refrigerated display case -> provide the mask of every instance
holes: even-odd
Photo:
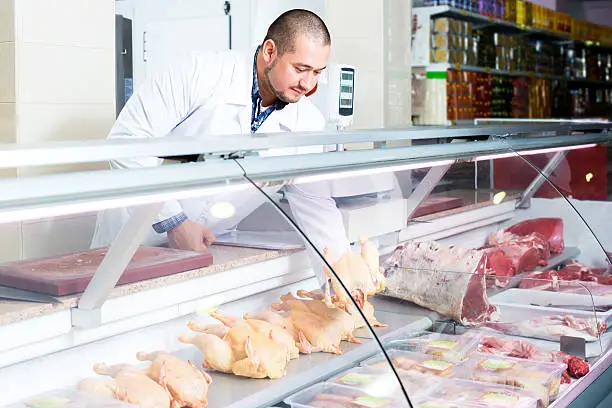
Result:
[[[4,300],[0,301],[0,364],[1,404],[16,407],[62,389],[135,402],[144,386],[160,395],[159,406],[175,401],[193,407],[348,406],[422,407],[453,403],[457,406],[569,406],[610,376],[610,252],[612,248],[610,202],[568,198],[561,187],[574,172],[554,173],[568,153],[611,143],[611,124],[547,124],[489,127],[392,129],[335,133],[221,137],[133,142],[66,143],[6,148],[0,151],[0,167],[42,166],[147,156],[158,157],[199,155],[204,161],[135,169],[90,171],[0,180],[0,219],[3,231],[21,230],[21,252],[1,260],[0,277]],[[164,236],[152,232],[161,207],[176,200],[191,219],[209,225],[217,236],[232,235],[203,253],[170,248]],[[532,178],[528,188],[512,190],[495,186],[494,162],[510,157],[521,159],[520,178]],[[376,142],[376,149],[277,156],[256,153],[286,147],[326,145]],[[109,246],[90,248],[91,237],[108,227],[103,218],[117,210],[129,214]],[[427,139],[444,143],[386,148],[386,141]],[[543,199],[536,195],[542,187],[558,193]],[[69,396],[42,401],[67,406]],[[86,223],[88,240],[73,240]],[[591,170],[590,179],[604,176]]]

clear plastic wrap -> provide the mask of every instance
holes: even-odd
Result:
[[[438,357],[427,354],[405,351],[395,349],[387,352],[391,358],[395,368],[403,373],[409,373],[431,375],[448,378],[454,378],[457,363],[445,360]],[[373,370],[380,369],[378,370],[388,369],[388,363],[383,356],[376,356],[361,363],[363,367],[367,367]]]
[[[320,408],[347,406],[355,406],[389,408],[399,408],[408,407],[408,403],[402,399],[401,393],[397,393],[393,396],[382,397],[374,396],[368,394],[358,388],[339,385],[328,383],[320,383],[305,389],[287,398],[284,402],[293,408],[315,407]]]
[[[130,404],[108,397],[86,393],[69,389],[61,389],[43,393],[18,403],[6,406],[3,408],[122,408],[137,407],[134,405]]]
[[[503,408],[509,407],[514,408],[538,408],[538,399],[532,394],[526,391],[516,387],[464,380],[445,380],[440,380],[438,387],[432,387],[425,397],[446,402],[475,404],[480,407]]]
[[[554,400],[558,395],[563,373],[567,367],[565,363],[551,363],[491,355],[486,353],[474,353],[462,366],[457,368],[459,377],[472,380],[514,386],[534,392],[542,402],[543,406],[548,406],[550,401]]]
[[[385,359],[380,366],[368,366],[356,367],[341,373],[334,377],[329,379],[327,382],[359,389],[370,395],[379,396],[398,395],[400,391],[395,375],[391,371]],[[416,375],[402,370],[398,373],[406,390],[411,397],[417,397],[427,390],[433,383],[430,376]]]
[[[402,339],[397,338],[392,340],[394,347],[404,350],[421,353],[429,355],[452,362],[458,362],[466,360],[472,353],[476,351],[479,341],[479,336],[475,336],[470,334],[454,335],[439,333],[432,333],[421,336],[412,338]]]

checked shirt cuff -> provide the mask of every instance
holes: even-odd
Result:
[[[182,212],[181,213],[159,222],[152,225],[153,229],[158,233],[165,233],[177,227],[187,220],[187,216]]]

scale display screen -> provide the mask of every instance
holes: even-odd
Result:
[[[340,114],[348,115],[352,114],[354,93],[354,70],[349,68],[345,68],[340,73],[340,89],[339,102]]]

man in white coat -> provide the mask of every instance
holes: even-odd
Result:
[[[109,139],[130,139],[179,136],[205,138],[209,135],[261,133],[322,130],[325,123],[323,116],[305,96],[315,88],[321,71],[326,67],[330,51],[331,39],[325,23],[313,12],[298,9],[285,12],[272,23],[262,44],[254,53],[246,56],[232,51],[197,56],[149,78],[128,101],[110,132]],[[170,247],[201,252],[215,242],[215,235],[236,225],[266,200],[264,196],[253,189],[252,195],[241,192],[227,196],[166,202],[144,243],[151,245],[167,243]],[[341,214],[333,201],[327,182],[285,186],[284,192],[296,221],[321,252],[324,247],[329,247],[333,260],[349,249]],[[125,208],[100,212],[91,247],[110,245],[134,209]],[[160,158],[151,157],[111,161],[111,167],[116,169],[158,166],[163,162]],[[210,212],[212,203],[220,200],[231,202],[236,209],[235,215],[229,219],[219,220]]]

